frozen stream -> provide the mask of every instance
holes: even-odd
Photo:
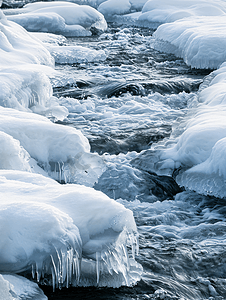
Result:
[[[118,27],[111,24],[107,33],[88,38],[62,40],[63,45],[81,45],[92,49],[103,50],[106,57],[92,62],[81,61],[58,64],[56,68],[61,74],[52,79],[54,93],[68,109],[70,113],[67,120],[63,124],[80,129],[89,140],[92,151],[102,155],[106,163],[106,169],[95,185],[96,189],[101,190],[133,211],[139,231],[140,250],[137,260],[144,268],[142,279],[134,288],[122,287],[118,289],[92,288],[68,288],[53,294],[50,287],[44,289],[50,299],[202,299],[226,299],[225,279],[226,265],[225,239],[226,225],[224,201],[211,197],[201,196],[193,192],[182,191],[171,178],[161,177],[146,171],[145,166],[149,159],[149,148],[154,143],[160,143],[170,135],[177,119],[183,117],[196,100],[196,93],[204,77],[209,71],[192,70],[181,60],[168,54],[159,53],[150,47],[153,41],[150,29]],[[147,150],[140,155],[141,150]]]

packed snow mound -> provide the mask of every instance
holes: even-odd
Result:
[[[98,11],[102,13],[105,17],[109,17],[107,16],[112,15],[118,14],[117,15],[125,14],[130,12],[131,4],[129,0],[108,0],[104,2],[98,7]]]
[[[226,36],[225,32],[226,20],[225,15],[220,16],[198,17],[185,18],[172,23],[160,25],[154,34],[154,38],[158,40],[151,45],[156,49],[165,52],[169,52],[175,54],[175,55],[184,59],[185,63],[194,68],[209,69],[217,69],[226,59],[225,46],[226,48]]]
[[[19,9],[8,10],[4,10],[4,12],[7,16],[7,19],[15,22],[19,24],[29,31],[34,31],[49,32],[59,34],[66,36],[87,36],[91,35],[91,31],[105,31],[107,28],[107,24],[105,20],[103,15],[95,9],[89,6],[85,5],[79,5],[74,3],[59,1],[54,2],[42,2],[30,3]]]
[[[226,137],[217,141],[213,147],[210,156],[203,162],[197,165],[181,174],[177,177],[177,181],[180,185],[184,186],[189,189],[194,190],[199,193],[207,195],[213,195],[220,198],[226,197],[226,186],[225,182],[226,176],[226,167],[225,169],[226,161],[225,162],[226,154]]]
[[[140,276],[141,268],[127,252],[127,246],[132,246],[133,251],[136,246],[137,231],[132,212],[102,193],[81,185],[61,185],[51,179],[44,176],[26,172],[5,170],[0,172],[1,197],[2,205],[0,212],[0,222],[3,234],[0,243],[0,270],[14,272],[33,269],[37,274],[37,281],[41,276],[41,269],[46,274],[52,273],[53,284],[59,283],[63,284],[68,280],[77,285],[80,278],[80,284],[96,284],[114,286],[125,284],[130,285],[135,283]],[[71,274],[71,267],[75,262],[78,269],[76,279]],[[82,252],[82,264],[78,263]],[[60,272],[56,271],[61,266]],[[65,269],[68,264],[69,270]]]
[[[43,300],[47,300],[47,298],[37,284],[21,276],[17,275],[10,275],[6,274],[2,275],[0,273],[0,289],[1,291],[0,300],[15,300],[28,299]]]
[[[226,68],[224,63],[220,68],[212,73],[212,78],[207,86],[201,89],[198,96],[199,104],[191,110],[188,116],[176,130],[179,134],[171,137],[166,148],[161,150],[155,150],[158,155],[158,159],[153,164],[153,169],[159,173],[164,174],[172,174],[178,168],[179,174],[176,178],[179,185],[206,195],[213,195],[222,198],[226,196],[226,188],[225,184],[226,176],[225,160],[226,146],[226,123],[225,119],[226,109],[226,91],[225,87],[226,77]]]
[[[31,157],[37,161],[40,166],[49,173],[50,176],[60,181],[69,182],[75,182],[92,186],[101,174],[105,166],[102,160],[98,155],[90,153],[90,146],[86,137],[78,130],[74,128],[53,123],[46,118],[39,115],[14,110],[0,107],[0,130],[11,136],[20,142],[21,146],[28,152]],[[14,151],[18,151],[18,147]],[[17,159],[20,159],[17,154]]]

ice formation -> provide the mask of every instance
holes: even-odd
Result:
[[[31,270],[38,281],[45,275],[51,274],[53,286],[73,284],[94,284],[116,286],[123,284],[131,285],[140,277],[141,267],[135,262],[133,250],[129,255],[127,248],[129,245],[134,251],[137,242],[136,227],[132,212],[102,193],[81,185],[61,185],[49,178],[39,175],[26,172],[4,170],[0,172],[1,184],[1,199],[0,224],[3,233],[0,244],[1,257],[0,264],[0,271],[15,272],[26,270]]]
[[[8,20],[14,21],[19,24],[25,28],[29,31],[38,31],[55,33],[59,34],[63,34],[65,36],[88,36],[92,34],[91,32],[96,30],[101,31],[105,31],[107,28],[107,24],[102,14],[93,8],[89,6],[83,5],[79,5],[74,3],[59,1],[54,2],[42,2],[30,3],[26,5],[20,9],[6,10],[4,11],[7,16]]]

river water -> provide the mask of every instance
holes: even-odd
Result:
[[[94,187],[112,197],[133,211],[139,232],[139,254],[136,259],[142,265],[144,270],[141,281],[134,287],[122,287],[118,289],[93,287],[63,289],[52,293],[52,287],[41,286],[50,299],[217,299],[226,299],[226,238],[226,211],[223,200],[196,194],[179,188],[173,179],[148,172],[145,167],[151,154],[149,150],[152,145],[167,140],[178,121],[182,119],[196,100],[197,91],[204,78],[211,71],[192,70],[181,60],[172,55],[157,52],[151,48],[153,31],[146,28],[139,28],[110,24],[107,33],[86,38],[68,39],[65,43],[69,45],[80,45],[105,52],[106,59],[90,62],[81,61],[73,64],[58,64],[56,68],[62,76],[52,78],[54,94],[59,98],[59,102],[69,109],[69,118],[62,123],[66,126],[72,126],[80,129],[89,140],[92,152],[97,152],[106,162],[106,169]]]

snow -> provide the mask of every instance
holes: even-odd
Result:
[[[226,36],[224,28],[226,24],[225,15],[220,16],[200,17],[193,17],[182,19],[172,23],[167,23],[160,26],[158,28],[154,34],[154,36],[158,41],[154,43],[153,47],[158,50],[172,53],[179,57],[183,58],[186,63],[193,68],[210,69],[216,69],[225,61],[226,57],[225,51],[226,41]]]
[[[71,127],[54,124],[46,118],[42,116],[25,112],[17,111],[12,109],[0,107],[1,114],[0,119],[0,130],[17,140],[16,142],[12,139],[11,144],[15,143],[18,147],[14,146],[15,150],[11,149],[11,154],[15,152],[15,159],[18,163],[12,162],[13,158],[6,154],[4,157],[8,159],[3,164],[10,166],[11,162],[14,166],[14,169],[18,169],[17,165],[23,156],[18,149],[19,145],[17,145],[18,140],[23,148],[22,153],[28,152],[31,157],[36,160],[39,165],[48,172],[50,176],[60,181],[71,182],[75,182],[92,186],[101,174],[104,169],[104,164],[102,160],[98,155],[90,153],[90,146],[88,141],[79,130]],[[23,158],[21,163],[23,163],[26,167],[27,164]],[[7,150],[3,150],[3,153],[7,152]]]
[[[138,19],[143,21],[163,23],[173,22],[177,20],[192,16],[217,16],[224,15],[226,11],[226,5],[224,1],[214,1],[202,0],[197,2],[196,0],[175,0],[171,1],[163,0],[148,0],[143,7],[141,17]]]
[[[203,87],[201,86],[198,96],[198,103],[191,108],[188,115],[176,128],[174,133],[165,147],[161,150],[157,150],[159,161],[154,166],[159,173],[164,174],[170,174],[176,168],[182,168],[177,177],[177,182],[188,189],[194,190],[202,194],[211,195],[222,198],[226,196],[225,191],[225,182],[226,176],[224,160],[225,160],[226,138],[226,127],[225,116],[226,110],[225,99],[225,88],[226,74],[225,63],[220,68],[212,73],[211,76],[204,81]]]
[[[3,274],[5,275],[0,275],[0,280],[1,292],[0,299],[3,300],[7,300],[16,299],[14,300],[26,299],[47,300],[47,298],[37,284],[21,276],[15,275],[9,275]]]
[[[91,30],[98,30],[105,31],[107,28],[107,24],[102,14],[93,8],[89,6],[85,5],[79,5],[74,3],[59,1],[54,2],[39,2],[26,4],[23,8],[19,9],[8,10],[4,10],[4,12],[7,16],[7,19],[15,22],[19,24],[25,28],[29,31],[37,31],[61,34],[65,36],[87,36],[91,35]]]
[[[20,142],[9,135],[4,133],[5,132],[0,131],[0,142],[1,146],[0,153],[0,169],[7,169],[18,170],[31,171],[30,166],[28,160],[29,162],[30,157],[26,150],[22,147],[20,146]]]
[[[104,51],[103,50],[99,50],[91,49],[85,47],[79,46],[50,46],[52,45],[48,46],[47,47],[51,54],[54,58],[56,63],[61,64],[66,64],[83,63],[94,62],[103,61],[106,59],[106,55]]]
[[[119,14],[117,15],[124,14],[130,12],[131,4],[129,0],[125,1],[117,0],[109,0],[104,2],[98,7],[98,11],[102,13],[105,16]]]
[[[15,272],[24,269],[30,269],[32,264],[39,281],[43,269],[48,275],[56,265],[55,275],[56,282],[63,283],[72,276],[70,269],[64,271],[67,259],[72,265],[71,254],[77,261],[80,257],[82,249],[83,261],[78,273],[82,280],[88,281],[83,276],[83,267],[86,274],[87,264],[93,262],[95,271],[97,255],[99,262],[105,270],[106,274],[114,272],[116,277],[116,283],[120,278],[120,283],[133,284],[135,279],[132,273],[126,271],[129,262],[122,250],[126,248],[129,243],[129,239],[135,239],[129,244],[134,248],[136,237],[136,225],[134,221],[132,212],[102,193],[81,185],[60,185],[55,181],[41,175],[18,171],[0,170],[1,200],[0,224],[3,233],[0,244],[1,253],[0,270]],[[141,270],[131,257],[131,265],[135,265],[134,270],[138,277]],[[61,280],[57,271],[59,265],[63,269],[59,272],[65,272]],[[114,285],[114,275],[108,285]],[[96,280],[94,275],[90,283],[95,284]],[[112,250],[117,257],[116,262],[112,255]],[[106,284],[104,276],[102,284]],[[75,277],[72,281],[77,284]],[[118,278],[118,272],[122,277]]]
[[[57,261],[57,252],[64,252],[67,254],[68,249],[72,249],[77,252],[79,257],[81,256],[81,241],[78,228],[74,224],[72,219],[61,211],[49,205],[41,203],[29,201],[21,201],[18,203],[14,202],[11,195],[11,198],[2,198],[1,201],[0,221],[1,233],[1,248],[0,268],[1,272],[19,272],[31,268],[32,265],[35,265],[37,276],[37,281],[39,281],[42,269],[46,269],[48,272],[52,265],[51,256],[52,255],[54,261]]]

